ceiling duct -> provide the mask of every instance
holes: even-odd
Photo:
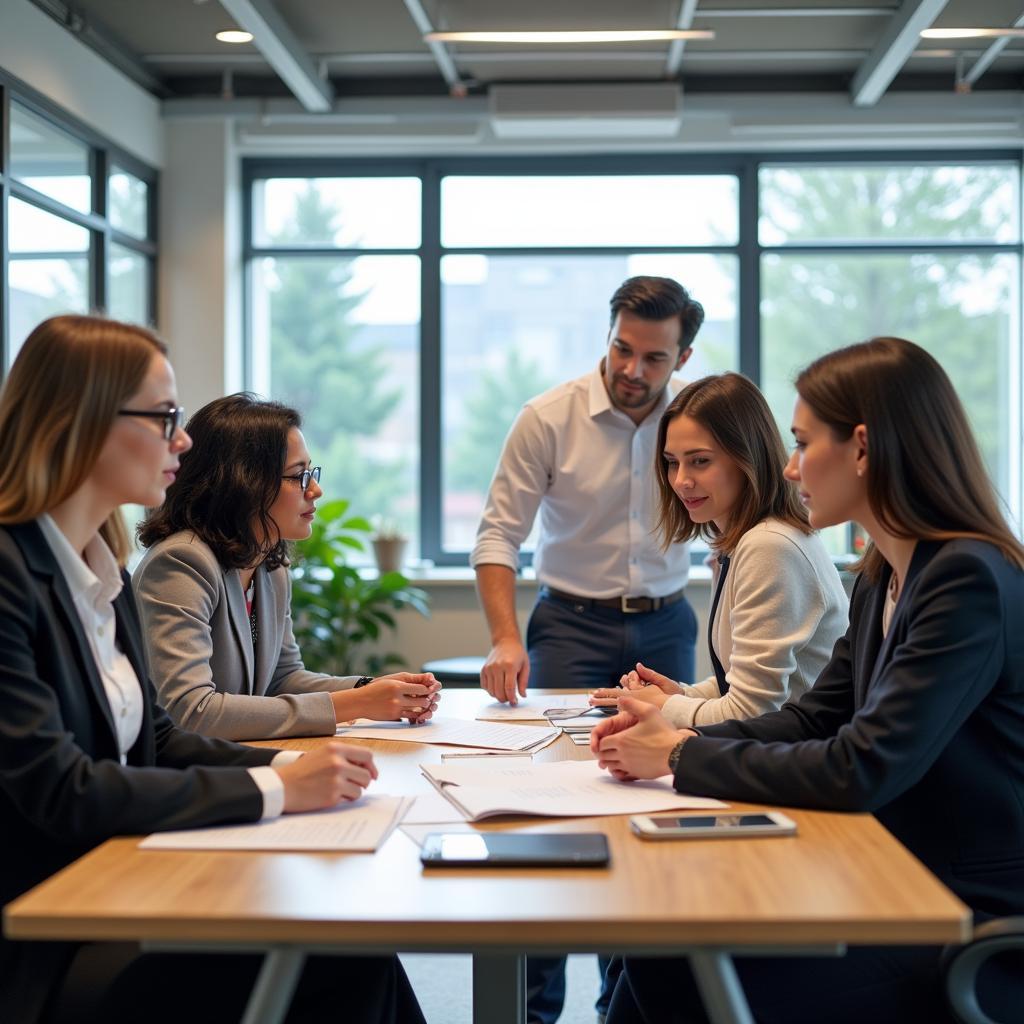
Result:
[[[682,102],[680,87],[674,83],[649,84],[547,85],[494,85],[489,91],[490,121],[495,136],[503,139],[630,138],[672,138],[679,132]]]

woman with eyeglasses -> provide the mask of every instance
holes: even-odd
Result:
[[[281,404],[239,393],[212,401],[196,413],[186,426],[195,446],[184,457],[164,503],[140,526],[139,537],[148,550],[132,577],[140,608],[152,673],[163,704],[177,724],[202,734],[236,740],[334,734],[338,722],[356,719],[428,721],[436,709],[440,687],[431,674],[399,673],[378,678],[333,676],[305,670],[292,630],[288,544],[309,537],[320,490],[320,467],[311,466],[298,412]]]
[[[193,441],[182,429],[174,376],[161,341],[144,329],[97,317],[61,316],[41,323],[24,342],[0,395],[0,835],[0,904],[5,904],[110,837],[225,823],[256,821],[295,811],[317,810],[358,798],[377,773],[369,751],[332,741],[305,755],[208,739],[176,727],[158,702],[146,670],[141,625],[123,567],[130,548],[119,505],[159,505]],[[0,1020],[24,1023],[239,1020],[261,963],[261,957],[142,953],[137,947],[0,941]],[[321,1022],[343,1012],[345,1021],[423,1021],[419,1007],[396,957],[310,959],[304,971],[289,1021]]]
[[[835,643],[846,629],[848,601],[837,572],[818,534],[813,530],[793,484],[783,477],[787,458],[782,438],[765,398],[750,380],[736,372],[705,377],[684,387],[664,411],[659,424],[655,473],[658,488],[659,528],[665,546],[703,536],[716,556],[713,599],[707,640],[714,674],[692,685],[681,684],[640,664],[622,678],[622,689],[598,689],[590,696],[591,705],[611,707],[625,694],[656,706],[676,728],[708,725],[735,718],[750,718],[776,710],[805,692],[828,661]]]
[[[906,340],[882,337],[824,355],[799,374],[792,426],[796,447],[785,472],[799,489],[815,529],[855,520],[871,537],[851,599],[849,627],[813,686],[798,700],[762,717],[676,731],[652,706],[625,697],[620,715],[596,726],[590,744],[599,761],[620,781],[672,775],[679,791],[732,800],[872,814],[972,910],[976,920],[1024,913],[1024,547],[1005,521],[961,403],[947,375],[930,353]],[[738,958],[738,975],[759,1023],[949,1021],[942,991],[939,948],[852,948],[843,958]],[[687,963],[629,957],[610,1006],[609,1024],[694,1022],[707,1020]],[[979,976],[979,998],[987,1020],[1020,1021],[1024,1000],[1020,959],[990,960]]]

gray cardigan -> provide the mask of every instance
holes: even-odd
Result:
[[[721,697],[714,675],[686,689],[685,695],[670,696],[662,711],[676,728],[707,725],[727,720],[752,718],[777,710],[809,689],[829,660],[836,641],[845,633],[848,621],[848,600],[834,565],[817,534],[808,535],[780,521],[769,518],[743,534],[732,555],[711,632],[730,689]],[[714,583],[717,588],[717,565]]]
[[[352,687],[357,677],[342,678],[306,671],[294,637],[290,610],[291,580],[285,567],[269,572],[262,566],[255,571],[254,607],[257,615],[258,645],[254,652],[244,595],[237,570],[223,569],[210,547],[190,532],[177,533],[152,546],[133,573],[132,582],[139,607],[152,677],[162,703],[178,725],[201,734],[239,740],[304,735],[331,735],[337,726],[329,692]]]

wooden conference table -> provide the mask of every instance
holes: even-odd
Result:
[[[563,832],[600,830],[607,834],[613,857],[609,869],[422,869],[417,845],[398,828],[375,854],[140,851],[135,837],[111,840],[6,907],[5,930],[14,939],[139,941],[161,949],[257,950],[268,952],[244,1024],[281,1021],[306,952],[359,953],[401,951],[473,953],[474,1022],[522,1024],[524,955],[591,951],[690,956],[713,1022],[744,1024],[752,1020],[730,960],[733,954],[841,954],[847,944],[941,944],[970,937],[970,912],[870,816],[793,810],[796,837],[648,842],[630,834],[626,817],[579,819],[517,819],[481,828]],[[417,767],[422,762],[439,763],[443,748],[396,742],[371,741],[381,775],[374,787],[381,794],[431,792]],[[440,709],[448,716],[472,717],[485,695],[470,690],[445,692]],[[562,736],[535,759],[590,758],[589,751]],[[323,739],[276,741],[274,745],[309,750]]]

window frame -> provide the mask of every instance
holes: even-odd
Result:
[[[88,310],[105,310],[110,296],[110,258],[112,242],[132,251],[144,258],[147,271],[145,324],[152,325],[156,321],[159,248],[158,231],[159,175],[157,170],[115,144],[18,79],[0,69],[0,380],[4,376],[11,351],[9,269],[10,264],[8,199],[15,198],[47,213],[84,228],[89,232]],[[16,180],[10,172],[12,102],[41,118],[57,130],[89,148],[88,164],[91,181],[91,211],[84,214]],[[148,186],[146,237],[142,239],[113,227],[109,218],[109,174],[114,166],[135,176]]]
[[[760,383],[762,363],[761,268],[764,255],[810,252],[820,255],[919,253],[941,255],[1001,253],[1018,257],[1018,274],[1024,274],[1024,225],[1018,222],[1017,243],[944,242],[900,243],[871,242],[761,244],[759,236],[760,203],[758,174],[764,166],[1011,164],[1021,178],[1024,160],[1019,150],[992,149],[972,151],[928,150],[753,152],[709,154],[619,153],[585,155],[380,158],[311,157],[249,157],[242,160],[243,234],[243,380],[251,387],[251,309],[254,260],[267,256],[349,256],[404,253],[420,258],[420,453],[419,482],[420,556],[438,566],[467,566],[468,552],[443,549],[443,532],[441,258],[450,255],[588,255],[726,253],[738,260],[737,316],[739,372]],[[441,243],[441,180],[448,175],[505,176],[611,176],[650,174],[692,175],[719,174],[737,177],[738,237],[735,245],[591,247],[444,247]],[[253,239],[253,194],[255,181],[268,178],[336,178],[375,176],[417,176],[422,184],[420,247],[406,249],[255,246]],[[1018,393],[1024,394],[1024,331],[1020,331],[1021,309],[1013,313],[1019,329],[1014,364]],[[1018,479],[1012,493],[1005,496],[1020,530],[1024,506],[1024,482]],[[1024,217],[1024,197],[1018,201],[1018,218]],[[853,551],[853,526],[849,526],[849,549]]]

